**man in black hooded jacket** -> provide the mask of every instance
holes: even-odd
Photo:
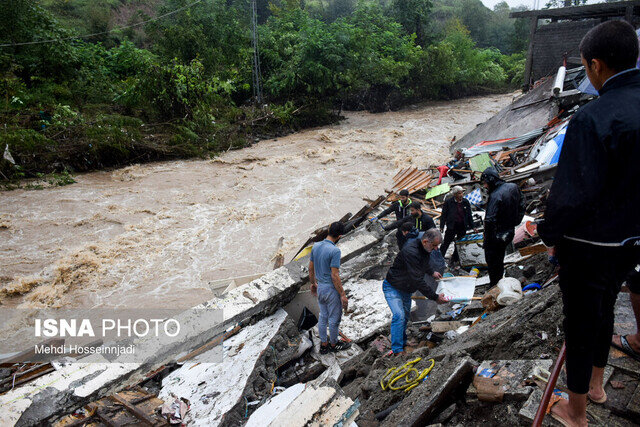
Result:
[[[548,199],[543,222],[538,225],[538,233],[560,263],[560,287],[563,299],[567,381],[570,401],[557,403],[552,409],[552,417],[561,419],[564,425],[587,425],[586,411],[587,399],[603,404],[607,399],[603,386],[604,369],[607,363],[614,323],[614,306],[624,278],[640,260],[640,181],[637,176],[637,161],[640,157],[640,71],[636,67],[639,49],[637,36],[632,26],[623,21],[607,21],[591,29],[580,43],[580,52],[587,76],[600,96],[577,111],[568,125],[555,177]]]
[[[503,182],[494,167],[489,167],[481,174],[481,181],[490,194],[486,209],[484,223],[484,240],[483,244],[488,268],[491,286],[495,286],[504,274],[504,259],[506,247],[513,240],[515,226],[519,225],[525,213],[524,202],[521,192],[516,184]]]
[[[473,228],[473,220],[470,202],[464,198],[464,193],[463,188],[459,186],[455,186],[452,190],[450,195],[444,202],[440,219],[440,231],[443,232],[446,224],[446,232],[440,249],[443,257],[446,255],[449,245],[457,240],[461,239],[466,235],[467,229]],[[452,265],[460,259],[454,242],[454,251],[451,258]]]

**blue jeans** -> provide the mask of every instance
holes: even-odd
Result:
[[[331,344],[333,345],[337,343],[339,329],[342,313],[342,305],[340,296],[333,286],[331,290],[324,290],[320,285],[318,288],[318,296],[319,314],[318,325],[320,338],[323,343],[327,342],[327,325],[329,329],[329,339]]]
[[[384,279],[382,288],[386,300],[392,312],[391,333],[392,352],[397,353],[403,351],[407,339],[406,332],[406,327],[410,316],[411,302],[411,293],[401,291],[395,288]]]

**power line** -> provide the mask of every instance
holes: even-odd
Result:
[[[253,79],[253,94],[258,104],[262,103],[261,73],[260,66],[258,42],[257,27],[258,27],[257,20],[257,13],[256,0],[252,0],[251,3],[252,12],[251,25],[252,38],[253,58],[253,71],[252,75]]]
[[[172,11],[138,23],[127,26],[115,28],[110,30],[78,36],[73,36],[55,39],[43,40],[35,41],[4,44],[0,44],[0,47],[9,47],[40,44],[51,43],[70,40],[88,38],[108,34],[114,32],[136,27],[155,21],[177,13],[189,8],[202,1],[203,0],[196,0],[196,1]]]

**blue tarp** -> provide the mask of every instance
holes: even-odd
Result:
[[[558,134],[554,139],[558,147],[550,162],[550,166],[558,163],[563,144],[564,139],[566,131],[566,127],[565,130]]]

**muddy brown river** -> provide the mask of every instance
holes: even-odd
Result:
[[[265,272],[271,270],[279,238],[285,238],[280,251],[288,262],[312,231],[364,206],[363,197],[374,198],[391,186],[391,179],[399,169],[411,165],[423,167],[449,160],[448,147],[453,136],[460,137],[511,102],[512,94],[422,104],[401,111],[378,114],[347,112],[345,120],[336,125],[312,129],[273,140],[262,141],[249,148],[226,153],[214,159],[165,162],[132,166],[117,170],[76,175],[77,184],[41,190],[19,190],[0,192],[0,305],[26,307],[191,307],[213,296],[212,287],[226,279]]]

